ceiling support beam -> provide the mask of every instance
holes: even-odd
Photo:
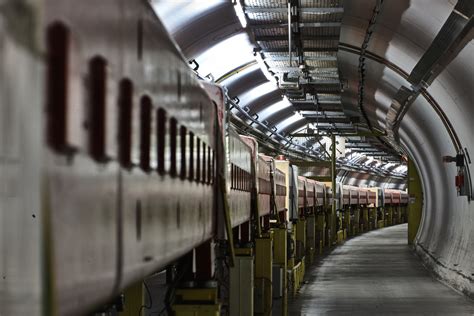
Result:
[[[304,51],[307,52],[336,52],[338,51],[337,47],[330,47],[328,48],[304,48]],[[282,48],[262,48],[260,51],[264,53],[279,53],[283,52],[288,53],[288,48],[284,47],[280,47]]]
[[[291,161],[291,163],[298,166],[299,167],[319,167],[330,168],[331,166],[331,161],[320,160],[316,161],[311,161],[297,160],[293,160],[295,161]]]
[[[375,137],[386,136],[386,134],[381,132],[373,131],[375,132],[365,131],[354,131],[356,132],[349,133],[339,132],[329,133],[326,135],[334,134],[338,136],[342,136],[349,137],[354,136]],[[304,138],[308,137],[325,136],[320,133],[319,134],[299,133],[294,133],[290,134],[290,137],[304,137]]]
[[[338,77],[338,68],[330,67],[327,68],[323,67],[319,67],[307,66],[303,69],[298,67],[276,67],[270,68],[270,71],[277,72],[293,72],[307,70],[309,73],[317,75],[332,75],[333,79]]]
[[[332,105],[328,105],[318,104],[320,105],[312,104],[303,104],[295,102],[294,101],[293,106],[297,111],[309,111],[330,112],[338,112],[343,113],[343,111],[342,106]]]
[[[303,58],[307,61],[337,61],[337,56],[329,55],[325,56],[306,56]],[[289,61],[289,56],[269,56],[271,57],[267,57],[263,60],[276,61]]]
[[[308,27],[318,28],[331,27],[339,27],[341,26],[341,22],[317,22],[313,23],[298,23],[298,26],[303,28]],[[288,27],[288,23],[271,23],[269,24],[249,24],[248,27],[252,29],[262,29],[281,28],[286,28]]]
[[[352,119],[349,117],[318,117],[311,115],[303,115],[309,122],[314,123],[333,124],[349,124],[353,123]]]
[[[304,14],[318,14],[339,13],[343,13],[344,11],[343,7],[327,7],[325,8],[298,8],[298,12]],[[286,7],[278,8],[256,7],[245,7],[244,10],[245,13],[281,13],[285,14],[287,12],[287,8]]]
[[[284,41],[288,40],[288,36],[284,35],[280,36],[280,35],[276,36],[256,36],[255,39],[257,41]],[[326,40],[339,41],[339,36],[320,36],[316,37],[312,36],[303,35],[299,37],[302,39],[300,40]]]

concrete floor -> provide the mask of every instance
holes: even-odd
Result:
[[[474,315],[474,303],[443,284],[435,280],[423,266],[420,261],[406,244],[407,225],[403,224],[373,231],[349,240],[343,245],[337,248],[315,266],[309,269],[306,276],[308,283],[304,285],[295,299],[289,303],[289,315],[432,315]]]

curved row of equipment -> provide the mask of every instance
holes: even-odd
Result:
[[[2,126],[2,133],[8,141],[0,143],[2,179],[13,184],[0,195],[2,239],[0,269],[3,280],[0,285],[0,315],[83,315],[112,300],[131,285],[193,253],[196,264],[191,278],[205,280],[215,278],[212,243],[221,242],[227,245],[224,255],[236,268],[243,257],[250,257],[253,265],[256,297],[273,299],[268,284],[276,285],[272,272],[274,264],[281,266],[281,286],[272,289],[285,297],[287,288],[296,289],[301,282],[306,260],[349,235],[406,220],[407,193],[393,190],[339,186],[335,195],[326,184],[298,176],[297,169],[286,160],[277,160],[259,153],[255,139],[238,135],[226,125],[224,95],[220,87],[198,81],[146,1],[106,0],[94,5],[94,14],[90,14],[91,3],[68,0],[47,0],[39,14],[37,29],[43,30],[38,44],[29,42],[39,34],[0,30],[12,54],[25,61],[0,70],[31,90],[11,89],[1,114],[9,124]],[[251,309],[266,311],[268,301],[252,297]],[[177,313],[188,304],[184,298],[173,305]],[[226,299],[231,302],[242,293],[231,290]]]

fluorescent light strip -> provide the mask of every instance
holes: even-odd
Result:
[[[247,24],[247,22],[243,8],[240,2],[240,0],[236,0],[234,4],[234,9],[239,20],[243,28],[246,28]]]

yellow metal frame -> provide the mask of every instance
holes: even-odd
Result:
[[[376,228],[377,228],[377,209],[374,207],[370,207],[369,210],[369,229],[372,230]]]
[[[422,184],[416,167],[413,161],[409,158],[408,165],[408,186],[409,202],[407,219],[408,221],[408,244],[413,244],[415,238],[421,221],[422,213],[423,201],[423,197]]]
[[[355,236],[359,234],[360,230],[360,210],[357,206],[354,210],[354,220],[351,226],[352,228],[351,232],[351,236]]]
[[[301,260],[301,257],[303,257],[307,249],[306,236],[306,220],[304,219],[298,219],[296,223],[294,225],[296,237],[296,244],[300,243],[301,245],[301,251],[303,252],[302,256],[297,258],[297,260]]]
[[[337,244],[339,244],[339,245],[343,243],[344,241],[344,230],[339,230],[337,233]]]
[[[252,256],[253,254],[253,248],[235,248],[235,252],[236,256]]]
[[[144,282],[140,281],[127,288],[124,292],[125,302],[124,311],[119,313],[120,316],[133,316],[137,315],[137,311],[141,309],[144,304],[144,288],[143,283]]]
[[[363,207],[362,210],[362,231],[364,231],[364,232],[369,230],[369,211],[367,207]]]
[[[179,297],[180,301],[199,301],[212,302],[217,303],[218,300],[217,295],[217,288],[187,288],[185,289],[177,289],[175,293],[175,297]]]
[[[174,310],[176,316],[219,316],[220,314],[220,305],[216,304],[210,305],[191,305],[193,304],[179,305],[178,304],[173,306],[173,312]]]
[[[241,316],[252,315],[254,312],[254,268],[255,264],[253,254],[253,248],[236,248],[235,266],[230,268],[229,308],[229,316]]]
[[[293,246],[293,251],[292,256],[288,259],[287,263],[288,269],[292,269],[295,265],[296,247],[296,225],[293,225],[291,230],[290,233],[289,231]]]
[[[287,314],[288,287],[287,266],[287,231],[286,227],[282,227],[278,228],[274,228],[273,231],[274,233],[273,238],[274,244],[273,259],[273,263],[281,266],[284,272],[283,284],[283,288],[282,307],[281,315],[286,316]]]
[[[221,307],[218,301],[218,292],[217,288],[190,288],[188,289],[177,289],[175,295],[177,299],[178,303],[173,305],[172,308],[176,316],[219,316]]]
[[[384,224],[384,220],[378,220],[377,223],[377,228],[381,228],[385,227]]]
[[[390,206],[388,206],[384,207],[385,218],[384,219],[384,225],[385,227],[390,226],[393,224],[393,212],[391,204]]]
[[[323,252],[324,247],[326,243],[326,229],[325,214],[321,213],[317,215],[316,220],[316,233],[319,237],[319,245],[315,246],[319,247],[318,252],[321,255]]]
[[[344,209],[344,218],[342,227],[347,230],[349,235],[351,235],[351,221],[350,210],[346,209]]]
[[[273,241],[274,231],[270,230],[264,234],[261,238],[256,238],[255,243],[255,286],[257,295],[256,296],[255,306],[262,304],[264,311],[270,311],[273,300],[272,290],[273,274]],[[263,293],[262,302],[258,301],[258,294],[259,292]],[[254,308],[254,314],[258,316],[258,308]]]
[[[316,251],[316,218],[314,214],[313,214],[306,216],[306,259],[308,263],[308,264],[312,264],[314,260],[314,255]]]
[[[291,269],[292,287],[292,293],[294,297],[301,286],[303,283],[305,272],[306,267],[305,264],[305,259],[303,256],[302,260]]]

